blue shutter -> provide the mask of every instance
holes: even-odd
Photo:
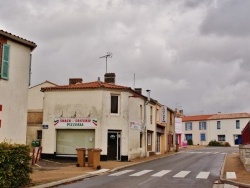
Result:
[[[204,133],[201,133],[200,137],[201,139],[201,141],[206,141],[206,138]]]
[[[1,78],[4,79],[8,80],[9,78],[9,59],[10,49],[10,45],[7,44],[3,44],[2,59],[1,75]]]

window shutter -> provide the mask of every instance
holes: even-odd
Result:
[[[199,130],[201,130],[201,122],[199,122]]]
[[[9,59],[10,49],[10,45],[7,44],[3,44],[2,59],[1,75],[1,78],[4,79],[8,80],[9,78]]]

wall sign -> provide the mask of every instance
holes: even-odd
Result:
[[[141,131],[142,129],[142,122],[130,122],[130,127],[131,129],[135,129]]]
[[[160,122],[164,123],[167,123],[167,106],[162,106],[162,121]]]
[[[55,118],[54,121],[54,126],[57,128],[92,128],[97,126],[97,119],[93,118],[65,118],[59,117],[61,118]]]
[[[44,129],[48,129],[49,125],[42,125],[43,130]]]

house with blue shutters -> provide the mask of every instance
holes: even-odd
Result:
[[[201,115],[187,116],[182,116],[182,131],[183,135],[182,138],[182,142],[192,141],[194,145],[207,145],[211,140],[215,140],[223,143],[228,142],[231,146],[235,146],[240,145],[242,141],[241,132],[245,126],[250,120],[250,113],[237,113],[225,114],[220,113],[216,114]]]
[[[0,92],[0,142],[5,140],[10,141],[13,143],[18,143],[25,144],[26,142],[27,113],[28,101],[28,91],[30,79],[31,61],[31,52],[35,49],[37,45],[35,43],[15,35],[2,30],[0,30]]]

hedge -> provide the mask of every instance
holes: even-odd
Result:
[[[0,187],[3,188],[18,188],[25,187],[30,184],[31,180],[29,175],[32,171],[31,165],[30,164],[30,160],[31,158],[29,152],[30,154],[30,148],[28,145],[20,144],[13,144],[5,142],[1,142],[3,143],[0,143]]]

